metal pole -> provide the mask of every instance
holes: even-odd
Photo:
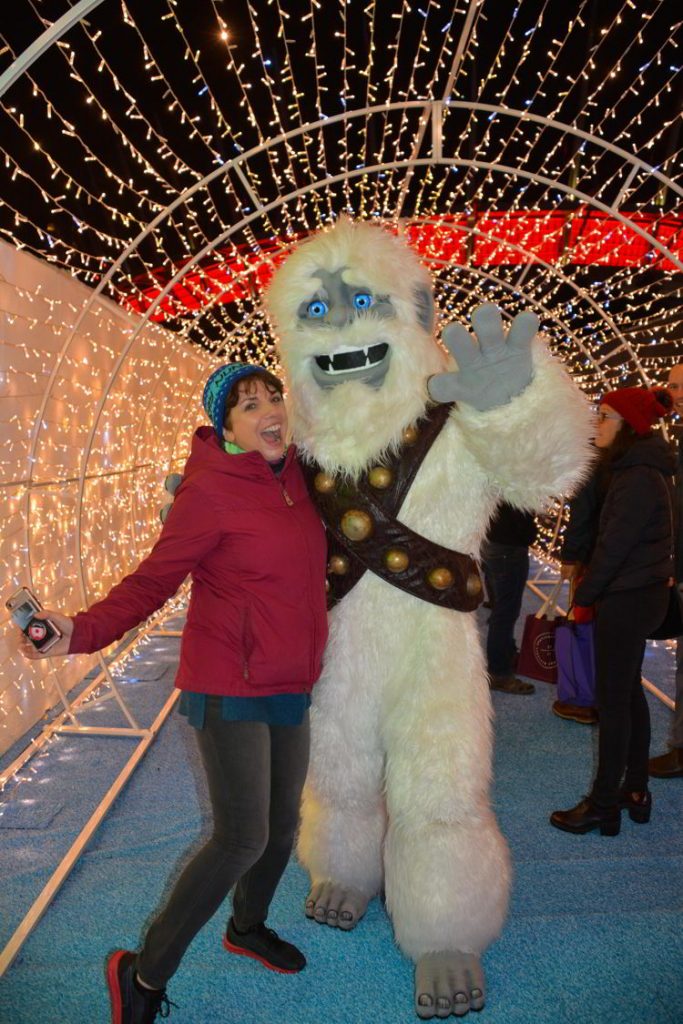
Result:
[[[154,722],[96,809],[24,918],[0,955],[0,977],[5,973],[17,955],[23,944],[37,924],[74,866],[82,852],[144,755],[179,697],[180,691],[175,689],[167,700]]]
[[[92,10],[101,4],[104,0],[80,0],[37,38],[0,76],[0,98],[31,65],[74,25]]]

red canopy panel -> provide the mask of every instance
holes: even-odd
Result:
[[[594,265],[613,267],[652,267],[662,271],[677,270],[676,265],[638,233],[636,227],[654,237],[678,258],[683,260],[683,218],[655,213],[623,212],[628,224],[614,216],[588,207],[570,211],[550,210],[490,211],[412,222],[405,227],[406,236],[425,262],[436,270],[445,263],[482,266],[539,264]],[[212,260],[187,272],[161,301],[150,318],[156,321],[192,315],[211,302],[226,303],[249,298],[256,300],[270,280],[274,269],[288,251],[289,241],[270,239],[256,251],[246,248],[217,250]],[[122,304],[140,314],[146,313],[171,276],[167,270],[157,270],[143,280],[138,278],[138,291],[122,297]]]

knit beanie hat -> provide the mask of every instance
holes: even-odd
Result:
[[[600,402],[609,406],[622,416],[638,435],[642,436],[649,433],[657,421],[670,413],[672,406],[672,400],[670,394],[665,388],[650,389],[643,387],[630,387],[616,390],[606,393]]]
[[[203,405],[206,412],[213,425],[219,440],[223,441],[223,430],[227,397],[234,383],[239,380],[257,374],[267,372],[265,368],[256,364],[248,364],[236,362],[221,366],[211,374],[205,385],[203,393]]]

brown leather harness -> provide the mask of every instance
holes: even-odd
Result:
[[[304,464],[304,472],[310,493],[320,512],[328,531],[328,604],[331,608],[344,597],[368,570],[407,593],[436,605],[460,611],[472,611],[482,602],[483,590],[476,562],[470,556],[444,547],[411,530],[396,518],[406,495],[427,453],[446,422],[453,405],[443,404],[431,408],[415,428],[406,428],[400,448],[366,471],[356,483],[326,473],[314,462]]]

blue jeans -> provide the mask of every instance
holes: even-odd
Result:
[[[482,545],[481,557],[487,589],[491,606],[486,642],[487,667],[490,675],[507,676],[514,672],[517,650],[514,638],[515,625],[520,614],[524,592],[529,570],[529,560],[528,547],[486,542]]]

